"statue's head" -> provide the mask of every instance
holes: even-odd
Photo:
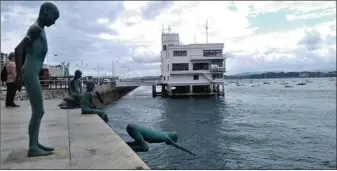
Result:
[[[178,134],[175,132],[171,132],[167,133],[168,136],[172,141],[177,142],[178,140]]]
[[[42,4],[40,8],[39,17],[45,26],[49,27],[54,24],[59,17],[59,11],[57,7],[53,3],[49,2],[46,2]]]
[[[95,86],[94,83],[89,81],[89,82],[86,83],[86,87],[88,92],[92,92],[93,91]]]
[[[75,79],[80,78],[81,78],[82,74],[83,73],[79,70],[76,70],[75,73]]]

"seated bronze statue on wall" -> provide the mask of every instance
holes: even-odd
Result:
[[[63,97],[63,102],[58,106],[62,109],[72,109],[79,108],[80,106],[80,102],[82,98],[82,83],[81,79],[82,73],[80,70],[77,70],[76,69],[74,78],[71,81],[68,86],[68,91],[69,95],[64,98]]]
[[[102,118],[105,122],[108,122],[108,118],[105,112],[102,108],[99,108],[94,104],[93,99],[93,94],[92,94],[95,87],[94,83],[90,82],[87,82],[86,87],[87,88],[86,91],[82,97],[82,99],[80,103],[81,109],[81,114],[96,114]],[[101,103],[103,103],[103,101],[100,96],[98,92],[95,93],[95,94]]]

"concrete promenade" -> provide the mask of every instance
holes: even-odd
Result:
[[[45,111],[45,115],[42,121],[40,132],[40,142],[47,146],[51,146],[55,148],[54,154],[49,156],[27,158],[28,142],[28,127],[31,111],[28,100],[18,102],[21,106],[18,108],[4,108],[4,101],[1,101],[1,169],[149,169],[147,165],[140,159],[136,153],[132,151],[114,131],[96,115],[80,115],[80,109],[66,110],[60,110],[57,105],[61,99],[44,100]]]

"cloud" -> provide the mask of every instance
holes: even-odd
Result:
[[[142,10],[142,15],[144,19],[151,20],[160,15],[161,11],[166,8],[172,5],[172,1],[153,1],[149,3],[148,3],[146,7]]]
[[[209,24],[209,42],[219,43],[225,43],[225,52],[232,56],[227,62],[228,74],[250,71],[317,69],[335,68],[336,58],[336,2],[331,1],[327,2],[282,1],[270,2],[239,1],[235,2],[222,1],[149,1],[81,1],[68,2],[64,1],[54,1],[61,13],[60,17],[54,26],[46,29],[49,47],[47,62],[57,64],[63,61],[70,62],[72,71],[79,68],[82,60],[84,74],[96,75],[98,65],[103,69],[102,73],[123,75],[130,73],[137,76],[144,75],[160,75],[160,65],[161,33],[163,28],[171,27],[173,31],[179,33],[181,43],[186,44],[193,43],[196,34],[196,43],[204,43],[206,38],[204,25],[207,19]],[[6,52],[11,52],[23,37],[28,28],[36,19],[41,2],[37,1],[1,1],[1,51]],[[296,25],[288,29],[287,23],[277,25],[267,32],[260,32],[266,25],[254,23],[251,19],[263,15],[273,16],[271,14],[286,10],[284,21],[306,21],[301,25]],[[268,20],[261,22],[268,25]]]
[[[306,30],[305,35],[298,43],[299,45],[303,45],[308,49],[306,50],[310,50],[310,51],[319,49],[323,40],[322,39],[320,34],[316,29],[311,31],[307,31]]]

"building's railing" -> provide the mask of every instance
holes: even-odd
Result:
[[[61,77],[53,76],[40,76],[40,83],[43,90],[61,89],[67,90],[70,82],[73,78],[72,76],[65,76]]]
[[[222,55],[224,56],[206,56],[208,57],[201,55],[203,54],[199,55],[188,55],[191,60],[204,60],[219,59],[226,59],[226,56]]]
[[[217,65],[211,65],[210,70],[210,72],[226,72],[226,67],[220,67]]]
[[[73,78],[73,76],[40,76],[40,83],[42,90],[68,90],[68,86],[70,82]],[[108,81],[106,80],[110,78],[108,77],[103,77],[99,78],[94,78],[90,81],[92,81],[97,85],[109,84],[110,85],[114,87],[116,86],[115,80],[111,80],[111,79]],[[3,85],[1,88],[2,91],[5,91],[7,87],[6,88],[6,84],[3,84]],[[82,86],[84,87],[86,82],[84,79],[83,82]],[[22,89],[25,90],[24,86],[23,85]]]
[[[140,80],[136,79],[138,80],[117,80],[116,82],[116,86],[119,87],[126,87],[131,86],[129,87],[136,86],[150,86],[155,85],[161,82],[159,81],[161,80]]]

